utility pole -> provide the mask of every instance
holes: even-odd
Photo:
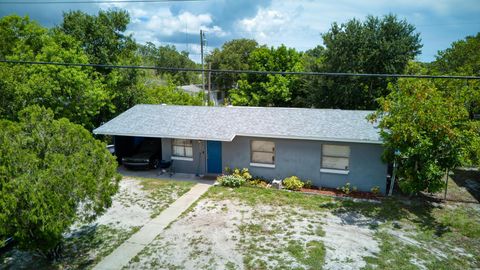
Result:
[[[200,38],[201,52],[201,56],[202,74],[202,86],[203,96],[205,96],[205,76],[204,59],[204,51],[205,39],[205,35],[203,30],[200,30]]]
[[[208,99],[207,103],[208,105],[210,104],[211,94],[211,70],[210,72],[211,68],[211,63],[209,63],[208,68],[209,69],[208,76]]]

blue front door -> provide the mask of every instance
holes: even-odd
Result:
[[[218,174],[222,173],[222,146],[221,142],[217,141],[207,141],[207,172],[210,173],[214,174]]]

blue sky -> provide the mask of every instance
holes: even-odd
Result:
[[[108,3],[98,4],[0,5],[0,16],[15,13],[21,15],[26,15],[46,26],[51,26],[60,23],[64,11],[79,9],[89,13],[96,13],[99,9],[122,8],[130,11],[131,21],[128,30],[138,42],[143,43],[148,41],[161,45],[169,44],[174,45],[180,50],[187,50],[193,60],[199,61],[199,29],[205,30],[208,44],[207,52],[229,40],[236,38],[255,38],[259,43],[274,46],[282,44],[304,51],[322,43],[321,33],[327,32],[333,22],[344,22],[353,18],[362,19],[369,15],[382,16],[389,13],[395,14],[401,19],[405,19],[416,26],[421,36],[423,45],[422,54],[417,58],[422,61],[432,61],[438,50],[443,50],[449,47],[452,42],[480,32],[480,0],[391,0],[387,1],[375,0],[366,1],[350,0],[321,1],[307,0],[244,0],[206,0],[194,2],[158,3]]]

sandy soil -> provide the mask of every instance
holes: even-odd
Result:
[[[283,267],[292,268],[299,267],[303,269],[304,265],[292,256],[285,247],[292,243],[304,244],[313,241],[319,241],[324,243],[326,250],[325,269],[358,269],[365,265],[363,256],[370,256],[379,251],[378,243],[373,239],[373,231],[368,227],[372,221],[360,216],[336,216],[328,212],[321,214],[300,209],[287,210],[279,207],[265,206],[250,207],[235,201],[213,201],[205,199],[198,202],[195,208],[185,216],[174,223],[166,230],[150,245],[129,264],[129,269],[146,269],[150,268],[161,269],[177,268],[184,269],[217,269],[272,268]]]
[[[365,263],[362,257],[371,256],[380,251],[378,242],[373,239],[374,231],[370,229],[371,225],[377,223],[377,221],[369,219],[355,213],[350,212],[337,215],[327,213],[326,217],[322,220],[324,223],[323,228],[325,235],[322,239],[327,248],[324,269],[358,269],[364,267]]]
[[[133,178],[124,177],[120,183],[120,188],[118,193],[114,196],[111,207],[101,216],[95,222],[100,225],[110,225],[122,228],[128,228],[136,226],[143,226],[150,218],[152,210],[152,204],[148,196],[148,192],[144,191],[139,183],[139,181]]]

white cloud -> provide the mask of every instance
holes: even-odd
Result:
[[[258,41],[262,43],[268,41],[269,37],[273,34],[277,34],[287,27],[291,23],[291,18],[288,14],[281,12],[277,10],[269,9],[265,9],[261,8],[254,17],[242,19],[238,23],[239,32],[243,33],[242,32],[254,37]]]
[[[166,36],[170,36],[176,33],[183,33],[194,34],[198,33],[201,29],[216,34],[214,35],[222,36],[226,34],[221,27],[214,25],[212,27],[212,19],[210,14],[200,14],[196,15],[189,12],[188,11],[180,13],[178,16],[175,16],[169,11],[163,14],[155,15],[148,17],[148,21],[141,25],[145,28],[145,29],[159,33]]]

